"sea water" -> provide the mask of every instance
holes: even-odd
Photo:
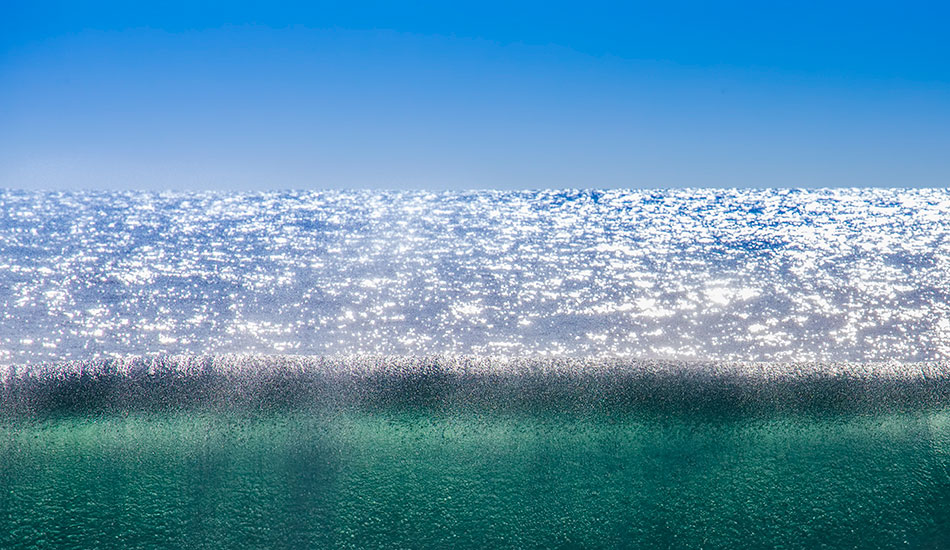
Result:
[[[0,364],[17,364],[140,354],[218,353],[555,355],[716,360],[807,361],[922,361],[950,359],[950,190],[835,189],[831,190],[747,190],[569,191],[441,193],[348,191],[264,193],[0,192]]]
[[[950,192],[945,190],[838,189],[830,190],[495,191],[452,193],[343,191],[250,193],[0,192],[0,548],[159,547],[524,548],[947,547],[950,535]]]

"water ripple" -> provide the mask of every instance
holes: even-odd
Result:
[[[34,192],[0,191],[0,365],[141,354],[276,353],[289,354],[445,354],[628,357],[724,361],[933,361],[950,357],[950,191],[875,189],[793,190],[683,190],[482,192],[450,193],[351,191],[244,193]]]

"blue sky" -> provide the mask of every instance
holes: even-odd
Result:
[[[950,186],[950,9],[937,3],[667,2],[643,3],[476,2],[331,2],[294,5],[280,2],[55,2],[8,0],[0,4],[0,188],[203,189],[368,188],[424,189],[713,186],[717,187]]]

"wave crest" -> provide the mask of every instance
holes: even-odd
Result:
[[[447,411],[499,411],[595,413],[678,413],[759,414],[785,411],[814,412],[863,411],[943,407],[950,404],[950,363],[787,363],[644,361],[600,359],[480,357],[474,356],[340,356],[330,357],[255,355],[135,357],[8,367],[3,371],[0,410],[5,415],[39,415],[61,413],[103,413],[142,409],[177,409],[203,406],[249,409],[300,407],[357,408],[371,410],[418,408]]]

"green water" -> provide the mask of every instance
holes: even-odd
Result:
[[[950,412],[718,419],[552,415],[412,412],[308,412],[267,413],[195,412],[4,421],[0,426],[0,548],[567,548],[817,548],[940,548],[950,546]]]

